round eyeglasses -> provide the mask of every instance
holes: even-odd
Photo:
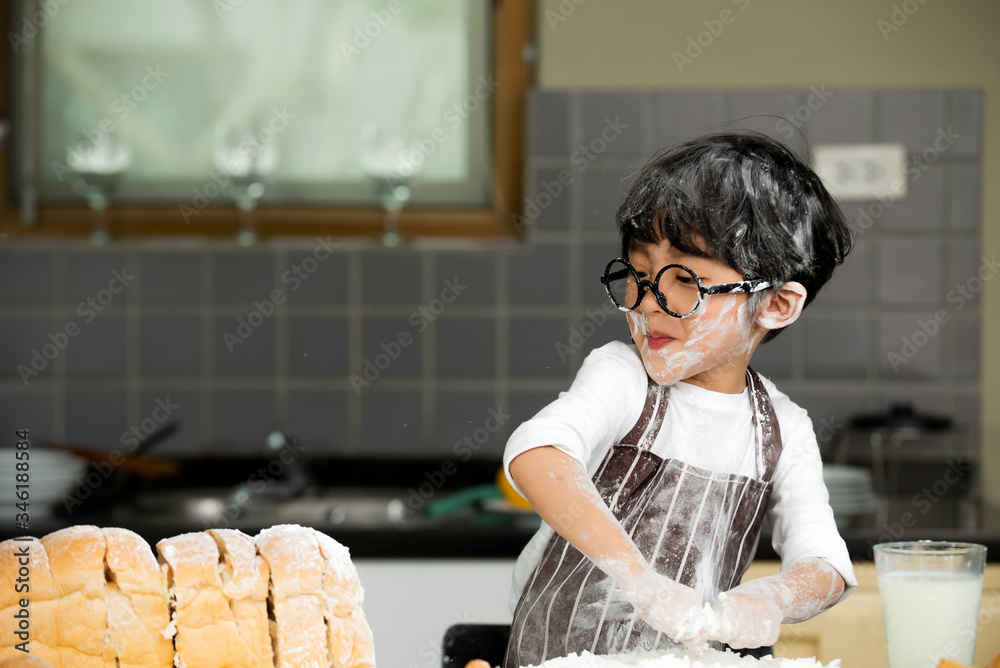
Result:
[[[695,272],[686,266],[678,264],[667,265],[659,271],[653,281],[640,275],[626,259],[618,258],[609,262],[601,279],[609,297],[619,310],[632,311],[640,304],[647,289],[652,292],[659,306],[670,315],[679,318],[689,317],[699,309],[705,295],[758,292],[771,286],[771,282],[762,278],[705,287]]]

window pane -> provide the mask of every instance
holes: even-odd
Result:
[[[251,173],[264,183],[264,202],[375,203],[375,189],[368,179],[377,171],[412,179],[413,203],[481,206],[490,203],[488,3],[429,0],[76,0],[61,7],[41,32],[34,97],[22,109],[37,119],[36,146],[25,146],[37,156],[36,184],[42,201],[77,197],[70,190],[73,172],[122,172],[116,200],[190,200],[194,187]]]

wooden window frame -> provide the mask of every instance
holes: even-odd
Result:
[[[398,229],[403,239],[434,238],[494,239],[515,237],[522,231],[515,221],[521,201],[523,160],[525,95],[531,81],[532,66],[526,57],[531,44],[534,19],[533,0],[492,0],[492,75],[500,84],[492,95],[492,156],[493,164],[492,205],[481,208],[408,207],[401,212]],[[113,203],[106,211],[106,223],[111,239],[168,237],[173,238],[235,238],[240,229],[239,214],[235,206],[209,206],[190,224],[185,223],[178,204],[137,205]],[[260,239],[325,235],[336,237],[379,238],[383,231],[384,212],[378,207],[260,205],[253,215],[254,231]],[[93,212],[81,201],[79,205],[38,204],[34,222],[21,221],[21,211],[12,196],[10,178],[10,140],[0,150],[0,235],[87,238],[93,230]],[[11,71],[16,57],[9,46],[0,49],[0,115],[11,118]],[[0,12],[0,35],[12,32],[10,9]]]

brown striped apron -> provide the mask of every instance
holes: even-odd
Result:
[[[592,479],[603,498],[654,570],[698,591],[706,602],[739,584],[753,557],[768,504],[773,473],[781,450],[780,430],[768,395],[758,375],[748,368],[747,379],[755,429],[756,471],[760,478],[710,471],[673,459],[662,459],[649,451],[661,427],[670,390],[650,380],[642,414],[630,432],[610,450]],[[515,609],[504,668],[516,668],[586,650],[598,655],[673,647],[679,645],[641,620],[611,578],[565,539],[553,533]]]

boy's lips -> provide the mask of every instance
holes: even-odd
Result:
[[[657,349],[662,348],[670,344],[675,339],[665,333],[651,332],[646,335],[646,344],[652,349]]]

